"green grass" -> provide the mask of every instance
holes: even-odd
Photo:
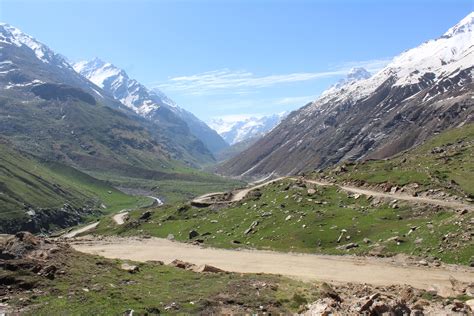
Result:
[[[295,186],[294,182],[288,181],[273,184],[261,189],[262,194],[261,198],[251,198],[228,207],[218,208],[194,208],[188,205],[180,205],[164,207],[154,210],[151,220],[145,222],[137,220],[143,211],[135,211],[131,213],[132,223],[119,226],[109,219],[101,221],[96,233],[118,235],[148,235],[166,238],[171,233],[180,241],[188,241],[188,232],[193,229],[204,235],[196,239],[202,239],[204,245],[226,248],[238,248],[242,247],[310,253],[367,255],[377,246],[384,246],[382,253],[387,255],[399,253],[436,257],[445,262],[466,264],[470,263],[474,254],[474,246],[471,240],[459,244],[459,237],[468,231],[472,214],[464,215],[463,220],[459,225],[459,216],[451,210],[424,208],[398,202],[399,207],[395,209],[384,203],[375,206],[363,196],[355,199],[344,192],[340,192],[334,187],[318,187],[316,194],[309,196],[306,188]],[[350,242],[358,243],[359,247],[348,251],[336,248]],[[350,240],[337,241],[342,229],[347,230]],[[449,233],[453,235],[449,239],[451,247],[444,247],[443,236]],[[250,234],[243,233],[255,221],[260,222]],[[389,238],[400,236],[405,241],[399,244]],[[416,230],[408,235],[412,226],[417,226]],[[371,243],[365,243],[364,238],[370,239]],[[445,249],[439,253],[440,244]]]
[[[50,163],[42,162],[30,156],[11,149],[8,145],[0,144],[0,226],[3,227],[8,221],[15,220],[23,221],[28,219],[24,209],[30,206],[37,210],[41,208],[59,209],[66,203],[74,207],[88,207],[102,210],[104,212],[114,212],[126,208],[135,208],[139,206],[144,206],[150,203],[149,198],[129,196],[115,189],[106,183],[96,179],[73,168],[57,163]]]
[[[372,184],[389,183],[401,186],[412,183],[420,184],[419,190],[436,189],[442,189],[455,195],[474,197],[474,124],[469,124],[463,127],[451,129],[434,137],[422,145],[389,159],[380,161],[367,161],[359,163],[346,165],[347,172],[334,172],[334,169],[325,171],[324,175],[330,176],[339,181],[360,181]],[[436,152],[435,148],[441,148],[442,152]]]
[[[133,309],[137,315],[164,313],[175,313],[196,314],[207,311],[217,313],[221,308],[231,307],[235,310],[261,312],[260,306],[271,313],[282,314],[294,313],[299,309],[303,301],[314,301],[318,295],[318,287],[314,284],[301,282],[278,276],[266,275],[221,273],[217,274],[201,274],[176,268],[149,263],[137,263],[140,271],[134,274],[118,269],[123,261],[106,259],[71,251],[55,264],[65,271],[65,275],[59,275],[53,280],[48,280],[32,273],[4,271],[0,273],[0,278],[8,274],[26,281],[36,283],[43,294],[32,295],[25,301],[20,301],[20,297],[16,297],[9,301],[9,306],[27,305],[24,315],[120,315],[129,309]],[[180,310],[165,311],[165,307],[175,302]]]

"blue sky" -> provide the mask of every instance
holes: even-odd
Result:
[[[18,27],[73,61],[98,57],[125,69],[129,75],[150,87],[159,87],[180,105],[206,120],[211,117],[241,114],[267,114],[295,109],[314,99],[353,66],[363,66],[375,72],[392,57],[429,39],[438,37],[474,9],[474,0],[449,0],[347,1],[260,0],[182,1],[108,0],[82,1],[0,0],[0,20]]]

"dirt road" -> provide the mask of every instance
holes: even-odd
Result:
[[[305,182],[322,186],[336,185],[343,190],[348,192],[370,196],[393,199],[415,202],[416,203],[427,204],[441,206],[457,209],[465,209],[474,210],[474,205],[454,201],[450,201],[423,197],[417,197],[406,194],[398,193],[389,193],[349,186],[343,186],[315,180],[301,179]],[[299,178],[285,177],[281,177],[250,187],[233,191],[232,194],[231,199],[226,201],[213,202],[211,198],[220,195],[224,195],[224,192],[218,192],[210,193],[196,198],[192,201],[198,203],[220,204],[240,201],[246,197],[249,192],[281,180],[288,179],[296,181]]]
[[[220,201],[218,202],[212,201],[212,197],[218,196],[223,195],[227,192],[215,192],[206,194],[195,198],[192,202],[197,203],[201,203],[220,204],[240,201],[250,192],[257,189],[278,181],[285,179],[285,177],[282,177],[267,181],[257,185],[246,188],[241,189],[232,191],[232,194],[230,199],[226,201]]]
[[[452,295],[450,278],[467,282],[474,282],[474,269],[466,267],[446,267],[440,268],[420,267],[403,263],[395,263],[387,259],[361,257],[282,253],[267,251],[239,250],[241,251],[210,248],[204,248],[158,238],[143,239],[114,237],[106,240],[94,240],[76,241],[72,244],[75,249],[82,252],[100,255],[109,258],[118,258],[138,261],[161,260],[168,263],[175,259],[179,259],[200,265],[209,264],[231,272],[280,274],[308,281],[314,280],[337,283],[355,282],[384,286],[395,284],[405,284],[422,289],[436,289],[440,295]]]
[[[121,225],[124,224],[125,220],[126,216],[127,217],[129,212],[127,211],[123,211],[121,212],[116,214],[112,217],[115,222],[117,225]]]
[[[394,199],[414,202],[417,203],[434,205],[447,207],[457,209],[467,209],[474,210],[474,206],[472,205],[454,201],[449,201],[424,197],[417,197],[406,194],[398,193],[388,193],[349,186],[337,186],[345,191],[358,194],[377,197]],[[305,182],[323,186],[332,185],[328,183],[312,180],[304,179]]]
[[[100,222],[96,222],[91,224],[90,224],[77,229],[72,230],[69,232],[61,236],[61,237],[66,238],[71,238],[75,237],[80,234],[86,232],[95,228],[99,223]]]

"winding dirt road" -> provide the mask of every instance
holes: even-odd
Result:
[[[99,222],[95,222],[95,223],[90,224],[77,229],[72,230],[69,232],[61,236],[63,238],[71,238],[75,237],[80,234],[84,233],[93,229],[99,224]]]
[[[286,253],[251,250],[231,250],[207,248],[156,238],[145,239],[112,237],[104,240],[77,240],[71,244],[76,250],[87,253],[99,255],[109,258],[127,259],[136,261],[161,260],[168,263],[176,259],[182,260],[196,264],[209,264],[231,272],[246,273],[260,273],[279,274],[307,281],[315,280],[336,283],[356,282],[384,286],[395,284],[406,284],[421,289],[435,289],[440,295],[447,296],[452,294],[450,278],[465,282],[474,282],[474,269],[466,267],[453,267],[449,266],[440,268],[426,267],[421,267],[394,262],[389,259],[385,259],[349,256],[338,256]]]
[[[401,193],[389,193],[349,186],[343,186],[326,182],[316,181],[317,180],[302,179],[304,182],[314,184],[320,186],[329,186],[334,185],[347,192],[370,196],[393,199],[402,200],[416,203],[433,205],[447,207],[457,209],[468,209],[474,211],[474,205],[455,201],[451,201],[422,197],[417,197]],[[192,202],[206,204],[222,204],[236,202],[243,199],[252,191],[258,189],[275,182],[287,179],[295,181],[299,179],[296,178],[288,177],[281,177],[250,187],[233,191],[230,199],[223,201],[213,201],[212,198],[226,193],[222,192],[216,192],[203,195],[194,199]]]

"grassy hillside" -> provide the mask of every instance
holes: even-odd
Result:
[[[473,214],[462,215],[452,210],[438,208],[419,206],[398,202],[396,208],[388,201],[373,200],[360,197],[356,199],[352,196],[333,187],[314,187],[316,193],[308,195],[308,185],[296,185],[288,180],[270,185],[260,190],[259,194],[228,207],[218,208],[194,208],[188,205],[172,206],[156,209],[149,221],[138,220],[143,211],[132,211],[130,225],[116,226],[111,219],[103,219],[97,233],[125,235],[148,235],[166,238],[169,234],[173,234],[178,241],[189,241],[188,234],[192,229],[197,231],[202,235],[194,239],[201,239],[204,245],[227,248],[238,248],[242,247],[311,253],[367,255],[365,254],[389,255],[401,252],[426,257],[436,257],[443,261],[470,264],[474,251],[474,245],[469,238],[469,228],[474,218]],[[358,246],[349,250],[340,247],[354,242]],[[344,229],[345,233],[339,242],[337,241]],[[457,241],[467,239],[462,244]],[[247,232],[257,222],[256,226]]]
[[[265,310],[277,314],[293,314],[305,303],[314,301],[319,295],[319,286],[272,275],[199,273],[151,263],[139,264],[140,272],[132,274],[120,269],[121,261],[102,258],[73,252],[54,264],[67,267],[67,273],[51,281],[33,274],[22,274],[7,271],[0,274],[0,278],[6,275],[14,275],[24,283],[38,282],[38,288],[43,294],[35,296],[24,301],[20,301],[21,295],[10,300],[8,305],[20,307],[25,306],[22,315],[35,315],[67,314],[76,315],[122,315],[126,310],[133,309],[137,315],[180,314],[218,313],[223,308],[241,313],[261,310],[260,306],[265,306]]]
[[[354,181],[371,184],[389,183],[395,185],[402,186],[412,183],[417,183],[420,191],[431,189],[441,189],[460,196],[474,197],[474,123],[462,127],[449,130],[434,137],[422,145],[411,150],[407,151],[387,160],[369,161],[353,164],[345,164],[343,170],[337,168],[325,171],[323,175],[328,176],[337,181]]]
[[[126,235],[151,235],[165,238],[171,233],[179,241],[189,241],[189,231],[196,230],[201,235],[196,238],[205,245],[227,248],[238,248],[243,247],[312,253],[372,255],[390,255],[401,253],[452,263],[471,264],[474,260],[474,243],[471,236],[474,219],[473,213],[429,205],[418,205],[407,202],[353,195],[339,189],[335,186],[322,187],[287,180],[266,186],[242,201],[226,206],[216,206],[197,208],[184,204],[165,207],[155,210],[148,221],[138,220],[143,211],[132,212],[130,223],[119,227],[109,219],[104,219],[98,227],[98,233]],[[436,188],[450,189],[452,194],[469,195],[472,191],[473,167],[472,154],[473,127],[471,125],[439,135],[420,147],[389,160],[368,162],[344,167],[345,172],[335,168],[317,176],[330,177],[339,181],[371,181],[375,183],[389,182],[400,186],[416,182],[420,191]]]
[[[9,145],[0,143],[0,228],[4,228],[16,221],[20,222],[27,221],[31,216],[25,213],[31,208],[37,213],[42,209],[61,209],[66,203],[75,208],[87,208],[109,212],[116,211],[126,208],[132,208],[150,203],[147,198],[129,196],[113,188],[104,182],[96,179],[73,168],[57,163],[43,163],[30,156],[11,149]]]

